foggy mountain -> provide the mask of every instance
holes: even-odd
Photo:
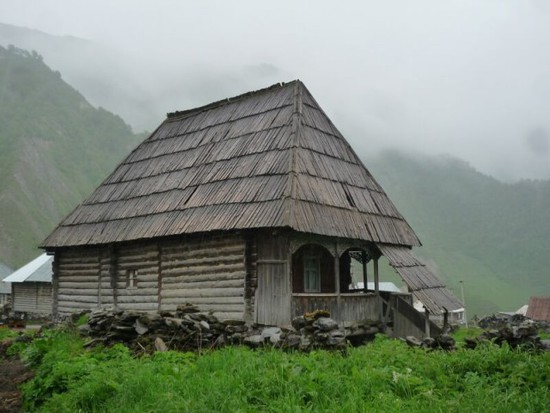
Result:
[[[124,50],[117,50],[91,41],[70,36],[55,36],[35,30],[0,23],[0,45],[4,46],[13,45],[29,51],[34,50],[43,56],[45,63],[53,69],[61,72],[64,80],[84,94],[90,103],[97,107],[102,107],[121,116],[135,131],[152,130],[168,112],[199,106],[220,99],[220,96],[233,96],[240,90],[246,91],[247,85],[252,83],[261,87],[283,80],[291,80],[289,76],[276,67],[268,64],[246,65],[237,68],[211,67],[207,68],[193,66],[191,61],[168,64],[156,62],[146,54],[138,56],[125,54]]]
[[[407,154],[395,151],[388,151],[380,156],[366,159],[366,164],[419,236],[423,246],[416,250],[417,254],[436,267],[437,271],[460,298],[460,281],[464,282],[465,301],[469,310],[469,316],[486,314],[499,310],[514,311],[528,302],[529,295],[550,295],[548,241],[550,237],[550,221],[547,216],[550,209],[550,181],[522,181],[512,184],[504,183],[480,173],[465,162],[452,157],[437,157]]]
[[[82,95],[62,80],[60,74],[49,69],[44,63],[40,55],[13,47],[6,49],[0,46],[0,235],[0,260],[15,269],[41,253],[37,246],[54,227],[61,218],[69,212],[90,193],[137,143],[142,137],[133,134],[121,118],[101,109],[97,109],[90,105]]]
[[[93,189],[138,140],[120,118],[94,106],[100,106],[120,115],[137,130],[152,129],[158,125],[168,111],[193,107],[293,77],[277,66],[267,64],[208,67],[184,63],[163,65],[144,56],[139,59],[83,39],[52,35],[0,23],[0,44],[13,44],[37,51],[45,56],[12,50],[1,61],[0,117],[3,125],[0,135],[1,176],[0,197],[0,228],[3,238],[0,261],[16,266],[37,255],[36,245],[55,224]],[[506,184],[478,172],[464,162],[452,157],[415,156],[394,152],[378,155],[373,142],[386,139],[371,126],[377,110],[393,122],[396,105],[378,96],[379,102],[373,106],[368,103],[357,112],[346,111],[346,102],[335,101],[326,111],[361,156],[367,158],[366,165],[380,182],[419,235],[424,245],[417,253],[436,265],[441,275],[458,296],[458,281],[463,279],[467,304],[473,313],[515,309],[526,302],[529,295],[549,293],[545,268],[549,268],[546,247],[548,238],[549,181],[520,181],[514,184]],[[529,135],[528,144],[535,152],[545,153],[547,135],[544,128],[534,128]],[[321,100],[329,96],[321,89]]]

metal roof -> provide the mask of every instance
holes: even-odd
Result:
[[[44,253],[17,270],[3,280],[6,282],[13,282],[17,283],[22,282],[51,282],[52,278],[52,266],[53,256],[50,256]]]

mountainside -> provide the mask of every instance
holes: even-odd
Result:
[[[424,246],[415,252],[437,269],[450,288],[460,297],[462,280],[469,316],[501,310],[514,310],[527,303],[529,296],[550,294],[548,241],[550,233],[550,181],[526,181],[508,184],[479,173],[462,161],[448,157],[422,157],[393,151],[366,160],[366,164],[419,236]],[[0,260],[15,269],[40,253],[36,246],[56,224],[97,186],[142,137],[134,135],[122,119],[102,109],[96,109],[78,92],[62,80],[60,73],[48,69],[40,55],[13,48],[0,48]],[[74,50],[81,49],[84,41],[72,38],[53,39],[49,35],[0,24],[0,41],[10,39],[40,45],[54,56],[56,45],[63,45],[61,63],[74,43]],[[95,92],[100,96],[104,86],[121,78],[95,71],[96,65],[75,70],[87,87],[86,95],[97,84],[104,85]],[[218,98],[224,95],[223,88],[212,82],[205,93]],[[90,55],[78,54],[73,65],[82,65],[82,61],[102,61]],[[162,117],[149,112],[149,106],[143,106],[143,117],[154,116],[156,124]],[[172,109],[196,106],[187,98],[181,104],[167,107]],[[202,90],[205,84],[199,83],[195,87]]]
[[[219,99],[224,96],[235,95],[238,90],[244,91],[292,78],[290,74],[271,64],[260,63],[256,65],[240,65],[236,67],[221,65],[214,66],[184,59],[181,53],[169,53],[159,57],[141,53],[137,54],[85,39],[69,36],[58,36],[31,29],[0,23],[0,46],[7,47],[11,45],[27,50],[36,50],[50,67],[61,72],[68,83],[79,90],[93,106],[100,106],[119,115],[137,131],[150,130],[156,127],[167,112],[182,108],[196,107]]]
[[[499,310],[512,311],[527,303],[529,296],[550,294],[550,256],[547,251],[550,238],[550,181],[523,181],[512,184],[506,184],[478,172],[462,161],[449,157],[414,156],[390,150],[378,157],[368,160],[366,164],[419,236],[423,246],[415,252],[436,267],[442,276],[459,297],[461,292],[459,281],[463,281],[466,305],[469,311],[469,317]]]
[[[7,49],[0,47],[0,165],[0,231],[2,238],[0,245],[0,261],[17,268],[40,253],[37,246],[60,219],[79,203],[114,167],[130,150],[140,140],[120,118],[102,109],[97,109],[90,105],[83,96],[62,80],[60,74],[49,69],[38,54],[11,47]]]

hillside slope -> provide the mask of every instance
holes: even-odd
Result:
[[[114,167],[135,145],[139,139],[120,118],[102,109],[95,109],[75,90],[63,81],[59,73],[49,69],[38,54],[30,53],[14,47],[0,48],[0,154],[0,231],[2,238],[0,245],[0,260],[15,268],[38,255],[37,245],[62,217],[78,204]]]
[[[469,316],[500,310],[514,310],[527,303],[530,295],[550,294],[548,241],[550,237],[550,181],[523,181],[512,184],[506,184],[478,172],[462,161],[449,157],[414,156],[392,151],[367,161],[367,165],[419,236],[424,246],[415,252],[435,264],[448,285],[460,296],[460,280],[464,281],[465,301],[470,310]]]

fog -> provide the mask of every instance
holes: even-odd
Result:
[[[155,128],[166,112],[185,109],[273,84],[298,78],[302,80],[336,125],[361,155],[373,155],[385,148],[398,148],[428,154],[448,154],[464,159],[477,169],[503,180],[550,178],[550,4],[546,1],[467,0],[459,1],[364,1],[360,2],[296,1],[259,2],[255,1],[86,1],[0,0],[0,21],[60,36],[73,36],[88,40],[118,57],[125,64],[111,63],[102,71],[118,73],[117,84],[128,93],[128,107],[111,107],[98,96],[90,98],[93,103],[115,110],[137,130]]]

